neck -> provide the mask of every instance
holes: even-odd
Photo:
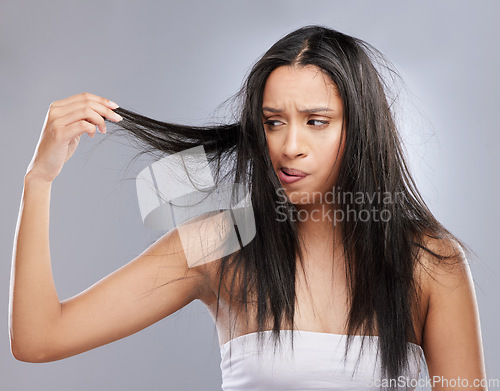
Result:
[[[336,221],[335,216],[335,210],[330,204],[301,204],[296,206],[298,213],[297,225],[300,234],[305,240],[318,243],[334,240],[334,243],[338,243],[340,236],[340,221]]]

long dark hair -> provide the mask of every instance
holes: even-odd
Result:
[[[412,310],[420,303],[421,288],[415,275],[415,269],[423,250],[439,262],[457,255],[440,255],[426,246],[426,237],[452,240],[466,250],[465,245],[441,225],[431,213],[418,191],[408,169],[391,106],[388,87],[378,64],[394,72],[378,51],[364,41],[325,27],[307,26],[290,33],[274,44],[252,68],[240,93],[241,103],[238,120],[230,124],[196,127],[160,122],[122,108],[115,110],[125,119],[118,125],[140,142],[144,152],[176,153],[201,144],[219,172],[222,166],[229,167],[233,182],[245,185],[250,194],[257,230],[253,240],[235,253],[220,259],[217,311],[223,283],[230,270],[232,278],[229,292],[235,303],[242,303],[246,312],[250,301],[256,304],[258,332],[263,331],[272,322],[272,335],[276,343],[285,324],[293,330],[296,299],[295,284],[298,258],[303,263],[301,239],[293,219],[279,219],[276,210],[282,188],[267,152],[266,138],[262,122],[262,105],[264,86],[271,72],[281,66],[315,66],[322,70],[336,85],[343,103],[345,128],[345,150],[340,165],[336,187],[343,194],[366,194],[399,195],[390,202],[380,197],[358,199],[354,202],[341,201],[337,208],[360,217],[363,211],[375,210],[389,219],[345,219],[337,224],[341,231],[343,255],[345,259],[349,306],[346,353],[354,335],[373,335],[377,329],[384,375],[392,379],[400,375],[408,363],[408,342],[417,339]],[[291,202],[282,205],[291,216],[296,210]]]

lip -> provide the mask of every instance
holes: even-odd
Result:
[[[300,170],[287,167],[281,167],[280,169],[284,171],[286,174],[294,176],[299,176],[303,177],[309,174]]]
[[[285,167],[281,167],[278,173],[279,178],[281,182],[287,184],[294,183],[302,179],[308,175],[308,174],[302,171]],[[293,174],[291,175],[286,175],[288,174]]]

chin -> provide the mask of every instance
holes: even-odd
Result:
[[[302,205],[304,206],[309,205],[313,205],[321,202],[321,193],[318,191],[304,191],[296,190],[292,191],[288,190],[283,186],[286,194],[291,203],[298,205]]]

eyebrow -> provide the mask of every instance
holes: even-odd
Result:
[[[332,112],[333,110],[327,107],[318,107],[314,108],[299,110],[300,113],[307,114],[311,114],[321,112]],[[262,110],[264,112],[276,113],[280,113],[284,111],[283,109],[279,109],[268,107],[263,107]]]

